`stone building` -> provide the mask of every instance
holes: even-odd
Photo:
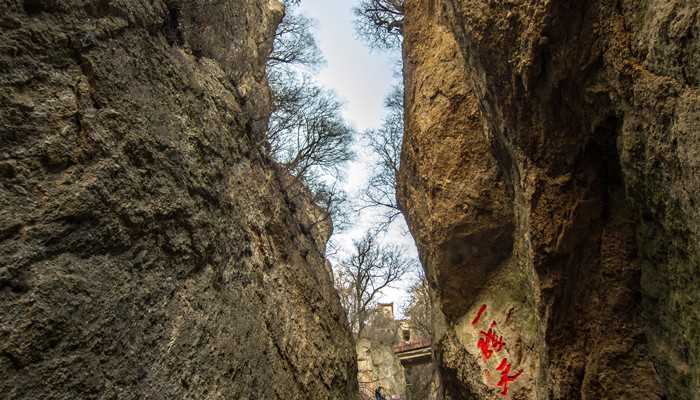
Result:
[[[356,346],[358,362],[358,378],[361,390],[365,396],[372,396],[376,387],[381,386],[385,395],[389,399],[397,396],[401,399],[405,398],[405,386],[404,371],[399,360],[395,355],[393,349],[398,342],[399,322],[395,320],[393,303],[380,303],[376,307],[362,336],[358,338]]]
[[[373,399],[374,390],[380,385],[387,399],[427,400],[430,389],[430,384],[432,373],[432,355],[430,347],[430,338],[421,338],[409,319],[395,319],[394,303],[378,303],[369,321],[366,330],[358,340],[356,345],[358,360],[358,379],[363,397]]]

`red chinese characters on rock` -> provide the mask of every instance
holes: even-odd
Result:
[[[490,326],[487,332],[480,331],[480,337],[477,343],[477,347],[481,350],[484,361],[488,360],[494,352],[500,352],[505,345],[505,343],[502,336],[498,336],[495,331],[496,322],[494,321]]]
[[[492,321],[487,331],[481,330],[476,346],[480,351],[485,362],[495,354],[503,350],[506,345],[503,336],[498,335],[496,329],[497,323]],[[523,373],[523,369],[511,375],[511,364],[508,363],[507,358],[503,358],[497,369],[500,373],[501,377],[497,385],[501,390],[500,395],[507,396],[509,389],[509,384],[517,379]],[[487,307],[484,303],[480,308],[476,316],[472,321],[472,325],[476,325],[484,315]]]
[[[486,310],[487,307],[484,303],[480,308],[476,316],[472,321],[472,325],[473,325],[477,324]]]
[[[499,393],[505,397],[508,393],[508,383],[513,382],[522,374],[523,370],[518,371],[515,375],[509,375],[511,366],[507,361],[507,359],[503,358],[500,364],[496,369],[501,372],[501,378],[497,385],[499,387],[503,390]]]

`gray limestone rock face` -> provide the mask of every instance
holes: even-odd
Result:
[[[264,69],[273,34],[284,9],[276,0],[169,1],[153,0],[8,0],[0,3],[0,398],[11,399],[351,399],[357,391],[354,345],[323,257],[328,232],[313,232],[311,220],[316,211],[305,191],[285,191],[289,178],[276,168],[265,151],[264,132],[269,111],[269,94]]]

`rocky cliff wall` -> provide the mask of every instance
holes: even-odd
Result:
[[[395,395],[405,398],[406,386],[404,369],[393,351],[393,347],[391,343],[385,343],[366,338],[358,338],[356,347],[358,360],[358,380],[363,387],[368,389],[372,394],[377,387],[382,386],[384,395],[388,398]]]
[[[700,217],[698,213],[700,146],[698,3],[681,1],[498,2],[475,0],[407,0],[405,30],[406,129],[398,194],[441,311],[435,318],[435,348],[440,367],[442,391],[445,398],[584,399],[697,399],[700,391],[699,243]]]
[[[125,0],[113,1],[61,1],[11,0],[0,3],[0,293],[0,398],[14,399],[348,399],[357,391],[354,346],[324,262],[324,239],[310,228],[314,212],[304,194],[286,192],[286,182],[264,152],[264,135],[269,103],[264,67],[274,30],[284,10],[276,0],[176,1]]]

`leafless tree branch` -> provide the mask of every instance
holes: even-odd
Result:
[[[403,30],[404,10],[404,0],[362,0],[359,5],[354,11],[356,17],[355,22],[356,33],[372,47],[382,49],[389,49],[398,47],[401,43]]]
[[[309,74],[324,61],[311,31],[313,24],[312,20],[298,13],[295,8],[300,0],[284,0],[287,11],[275,34],[273,50],[267,62],[268,79],[272,92],[272,111],[268,125],[267,142],[270,153],[280,166],[297,178],[292,184],[304,184],[311,192],[317,204],[326,211],[325,215],[333,220],[334,229],[342,228],[347,219],[347,197],[337,184],[341,165],[353,158],[352,145],[354,133],[341,116],[342,106],[333,92],[325,90],[314,83]],[[313,224],[326,222],[325,217]]]
[[[384,102],[388,112],[383,124],[380,128],[364,132],[364,138],[377,157],[377,161],[373,167],[373,172],[361,197],[359,210],[373,208],[382,210],[382,220],[378,223],[380,231],[387,229],[395,219],[401,215],[396,196],[396,188],[399,169],[404,126],[403,119],[403,91],[401,86],[396,86]]]
[[[416,264],[415,260],[405,256],[402,248],[392,245],[384,245],[378,242],[376,233],[369,232],[359,240],[354,242],[354,253],[340,262],[338,269],[338,275],[341,279],[335,281],[345,306],[352,329],[356,336],[360,337],[363,333],[372,308],[384,289],[401,280],[407,272],[413,269]]]
[[[404,315],[409,319],[411,324],[416,330],[419,335],[423,337],[432,337],[433,332],[432,321],[433,306],[428,282],[423,270],[419,267],[417,277],[408,289],[409,297],[407,301],[402,307]]]

